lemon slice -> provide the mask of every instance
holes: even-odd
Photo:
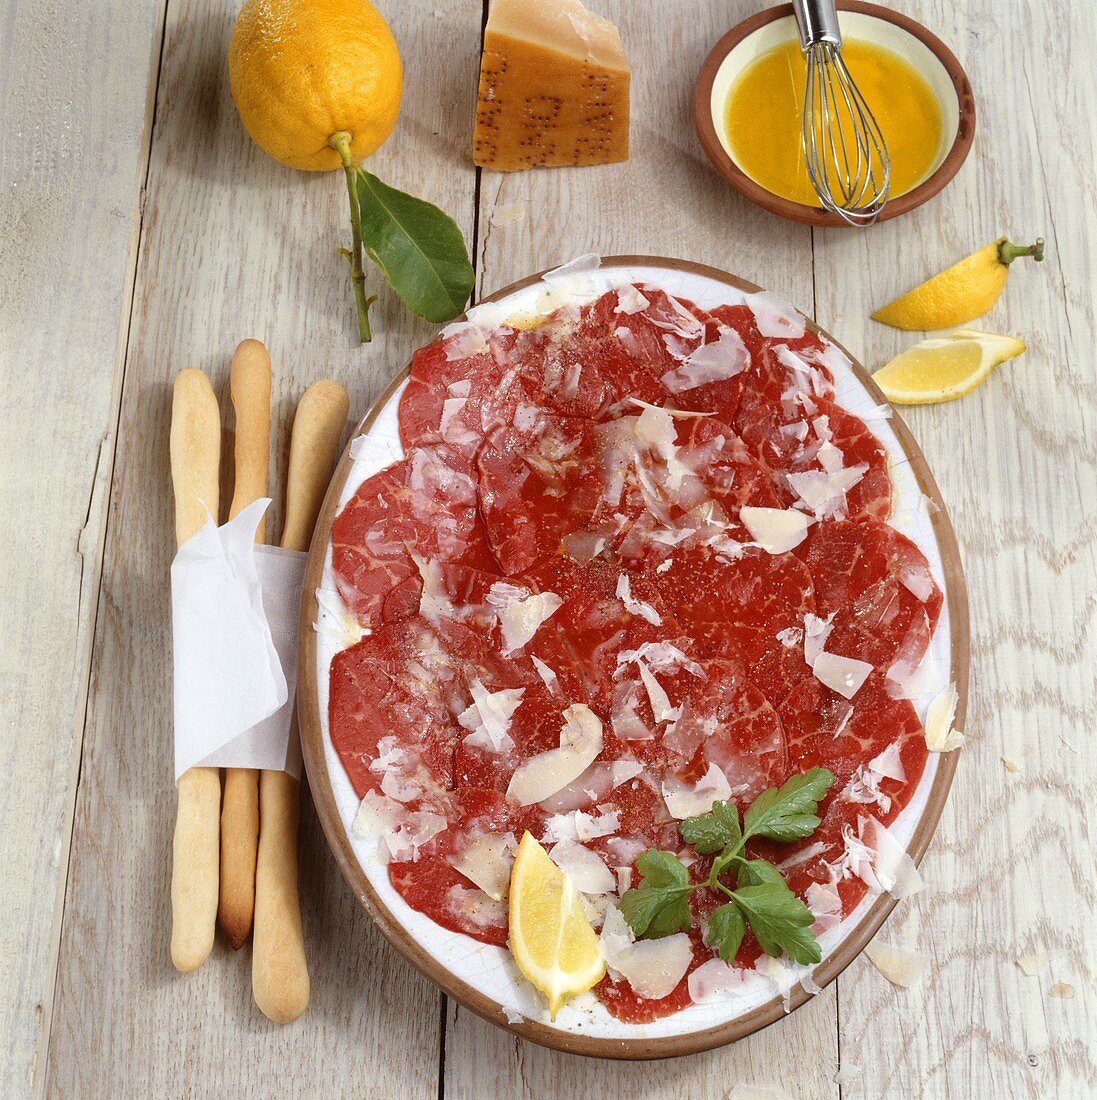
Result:
[[[527,830],[520,842],[510,878],[509,923],[510,949],[521,972],[548,1000],[552,1019],[568,999],[593,987],[605,974],[605,966],[596,935],[584,913],[580,897],[569,879],[552,861],[542,847]]]
[[[1044,241],[1038,238],[1032,246],[1019,247],[1003,237],[975,252],[873,313],[873,319],[893,327],[908,330],[938,331],[970,322],[988,312],[1000,297],[1005,287],[1011,264],[1019,257],[1030,256],[1037,261],[1043,261]]]
[[[1023,341],[1011,337],[971,330],[960,330],[942,337],[924,340],[897,356],[873,374],[873,379],[890,401],[899,404],[920,404],[950,401],[965,395],[982,383],[998,365],[1021,354],[1026,349]]]

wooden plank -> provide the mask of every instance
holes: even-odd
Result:
[[[751,9],[749,5],[693,5],[688,19],[673,15],[673,34],[665,26],[669,8],[620,0],[601,0],[593,7],[618,25],[633,70],[631,156],[627,163],[599,168],[542,170],[508,174],[484,172],[481,179],[479,279],[483,294],[585,252],[647,254],[686,258],[714,265],[771,288],[810,313],[812,301],[809,231],[759,213],[725,185],[705,159],[694,133],[690,112],[693,82],[704,58],[720,35]],[[665,1090],[700,1098],[723,1097],[736,1080],[782,1088],[790,1095],[818,1098],[837,1094],[836,999],[830,991],[786,1020],[735,1046],[733,1056],[718,1052],[660,1066],[641,1066],[574,1058],[515,1040],[468,1012],[450,1005],[446,1033],[445,1094],[460,1099],[491,1095],[626,1098],[644,1094],[646,1081],[676,1082]]]
[[[4,429],[0,436],[0,601],[5,609],[5,640],[0,652],[0,801],[0,1021],[0,1095],[25,1095],[44,1064],[71,831],[123,357],[136,250],[140,194],[147,162],[151,93],[158,58],[163,4],[125,2],[59,6],[45,17],[39,4],[15,0],[0,11],[0,175],[5,227],[0,242],[0,410]]]
[[[184,365],[208,370],[227,410],[228,364],[234,345],[246,335],[264,339],[275,363],[273,484],[284,480],[288,428],[296,400],[310,381],[328,374],[348,386],[356,415],[430,331],[384,292],[373,314],[377,338],[367,349],[357,345],[346,266],[335,250],[350,236],[342,176],[305,176],[281,167],[250,145],[230,102],[224,56],[236,0],[180,0],[169,11],[111,508],[87,727],[46,1087],[50,1096],[165,1094],[276,1095],[290,1086],[297,1095],[346,1095],[366,1088],[375,1095],[434,1097],[437,1089],[440,996],[387,947],[338,875],[308,802],[303,808],[301,890],[312,977],[312,1005],[303,1019],[285,1029],[266,1022],[251,1001],[249,951],[236,955],[220,943],[207,965],[185,979],[172,971],[169,956],[169,854],[173,815],[168,589],[172,511],[167,446],[171,378]],[[414,44],[401,119],[392,141],[370,164],[387,181],[416,191],[453,212],[471,238],[475,175],[460,155],[469,146],[476,37],[455,38],[454,27],[478,27],[481,4],[455,0],[438,6],[384,5],[400,42]],[[267,529],[280,531],[280,506]]]
[[[880,934],[881,940],[915,948],[930,959],[926,977],[915,992],[894,989],[862,958],[840,982],[842,1058],[862,1066],[859,1096],[1084,1096],[1097,1090],[1093,1037],[1095,953],[1092,816],[1087,809],[1097,776],[1091,712],[1097,647],[1093,627],[1097,550],[1097,409],[1094,358],[1097,330],[1092,284],[1097,223],[1092,200],[1097,129],[1080,90],[1051,76],[1084,69],[1096,59],[1086,17],[1078,7],[924,0],[912,12],[950,43],[970,74],[980,112],[973,156],[947,191],[925,208],[865,233],[817,233],[815,243],[819,318],[875,367],[917,338],[869,322],[870,309],[1004,232],[1018,239],[1047,238],[1048,258],[1042,265],[1017,265],[1000,305],[973,326],[1024,336],[1030,350],[961,402],[903,411],[936,474],[956,526],[971,594],[972,684],[966,747],[948,806],[924,866],[928,889],[900,906]],[[1015,959],[1047,949],[1051,963],[1036,977],[1025,977]],[[1055,981],[1075,986],[1073,1001],[1048,998]],[[1017,774],[1006,771],[1003,756],[1021,765]]]

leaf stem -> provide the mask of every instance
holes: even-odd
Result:
[[[352,232],[352,250],[340,249],[340,253],[346,257],[350,263],[352,284],[354,289],[360,339],[363,344],[371,341],[371,332],[368,314],[369,307],[376,300],[376,296],[367,297],[365,290],[365,277],[362,261],[363,244],[361,234],[361,214],[356,185],[358,166],[354,163],[351,151],[352,134],[347,131],[337,131],[330,136],[328,143],[340,156],[345,174],[350,205]]]

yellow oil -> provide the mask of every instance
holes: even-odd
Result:
[[[731,89],[727,105],[727,130],[733,158],[744,172],[771,193],[812,207],[819,205],[805,168],[800,139],[806,64],[798,43],[792,40],[759,57],[744,70]],[[847,39],[842,49],[846,65],[876,117],[887,144],[891,161],[891,198],[909,192],[928,175],[936,159],[942,135],[942,120],[939,104],[926,80],[897,53],[874,43]]]

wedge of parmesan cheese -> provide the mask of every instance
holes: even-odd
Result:
[[[601,752],[603,745],[602,721],[584,704],[574,704],[563,710],[564,724],[561,731],[559,747],[534,756],[521,763],[512,775],[507,791],[507,797],[520,805],[526,806],[541,802],[556,794],[583,774]]]
[[[628,159],[630,71],[616,26],[589,11],[577,0],[492,0],[485,30],[473,146],[475,164],[506,172],[536,167],[592,165]]]

